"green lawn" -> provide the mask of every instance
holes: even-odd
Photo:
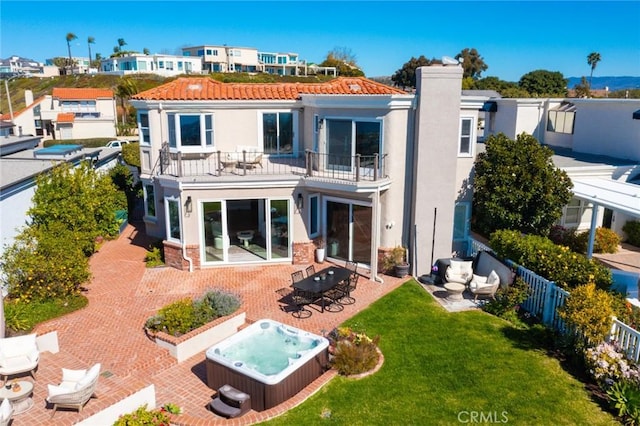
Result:
[[[615,419],[590,398],[582,383],[563,370],[557,360],[546,355],[542,349],[536,349],[529,333],[514,329],[509,323],[480,311],[448,313],[415,281],[410,281],[345,323],[358,331],[364,331],[370,336],[381,335],[380,346],[386,361],[378,373],[361,380],[352,380],[339,376],[298,407],[267,423],[278,425],[334,423],[348,425],[436,425],[470,423],[472,412],[485,424],[504,423],[523,425],[593,425],[618,424]]]

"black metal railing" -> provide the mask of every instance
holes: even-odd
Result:
[[[301,156],[291,155],[278,156],[250,151],[201,153],[197,154],[183,153],[171,153],[167,146],[163,146],[156,166],[160,174],[169,175],[177,177],[207,176],[230,177],[236,176],[273,175],[293,175],[355,182],[364,181],[375,181],[387,177],[385,164],[386,156],[376,154],[369,156],[358,155],[350,156],[323,154],[308,150]]]

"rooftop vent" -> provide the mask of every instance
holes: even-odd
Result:
[[[201,84],[189,84],[187,88],[188,90],[195,91],[201,90],[202,88]]]

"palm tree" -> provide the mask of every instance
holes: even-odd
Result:
[[[120,98],[122,113],[122,125],[126,126],[127,107],[126,102],[130,97],[138,93],[138,88],[135,81],[132,78],[124,77],[116,87],[116,95]]]
[[[95,44],[95,38],[91,36],[89,36],[87,40],[89,52],[89,66],[91,66],[92,59],[91,48],[91,44]]]
[[[117,41],[118,43],[119,51],[122,51],[122,47],[127,44],[123,38],[119,38]]]
[[[66,40],[68,48],[69,66],[71,67],[73,62],[71,54],[71,50],[70,45],[71,41],[76,40],[77,38],[77,36],[73,33],[69,32],[66,36]]]
[[[601,61],[601,56],[600,54],[596,52],[591,52],[587,57],[588,64],[591,68],[591,72],[589,82],[589,89],[591,89],[592,85],[592,80],[593,72],[595,69],[597,65],[597,63]]]

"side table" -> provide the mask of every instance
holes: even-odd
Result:
[[[457,283],[447,283],[443,285],[447,291],[448,295],[447,299],[454,301],[458,301],[463,300],[463,293],[467,287],[465,285]]]
[[[6,382],[11,384],[16,383],[20,386],[20,391],[15,391],[12,389],[7,389],[4,385],[0,389],[0,399],[9,399],[11,402],[14,410],[14,414],[17,415],[22,414],[34,406],[31,396],[33,392],[33,383],[28,381],[21,381],[15,382]]]

